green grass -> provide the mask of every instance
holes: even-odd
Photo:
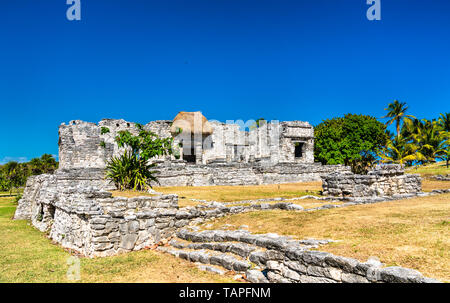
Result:
[[[405,169],[409,173],[415,173],[419,174],[423,177],[428,177],[436,175],[443,175],[450,174],[450,167],[448,168],[446,167],[446,163],[444,162],[438,162],[436,163],[420,165],[419,165]]]
[[[70,265],[66,263],[71,254],[47,238],[45,234],[32,227],[28,221],[22,220],[11,220],[15,210],[14,197],[0,197],[0,282],[75,282],[69,280],[66,275]],[[145,250],[116,256],[103,258],[80,258],[81,264],[81,282],[234,282],[230,276],[220,276],[198,270],[194,264],[157,251]]]

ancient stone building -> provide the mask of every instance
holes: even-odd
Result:
[[[153,160],[158,162],[158,176],[161,186],[184,186],[266,184],[320,180],[321,175],[336,171],[348,171],[348,167],[338,166],[324,166],[319,163],[314,163],[314,129],[308,122],[295,121],[283,122],[273,121],[269,123],[262,121],[257,128],[253,122],[245,123],[224,123],[216,121],[209,121],[199,112],[180,112],[172,121],[168,120],[152,121],[142,127],[163,138],[174,137],[173,155]],[[78,120],[72,121],[67,125],[63,123],[59,129],[59,166],[61,170],[92,168],[103,170],[110,158],[124,152],[116,145],[115,138],[119,131],[126,130],[136,134],[137,130],[134,123],[121,120],[104,119],[97,124]]]
[[[379,268],[378,264],[365,263],[309,249],[316,247],[311,241],[321,242],[329,240],[294,240],[272,234],[254,235],[240,231],[213,231],[191,232],[185,227],[227,215],[248,211],[278,209],[289,211],[312,211],[287,201],[270,204],[248,201],[249,205],[227,206],[223,203],[213,202],[182,208],[178,207],[178,196],[174,194],[145,196],[130,198],[114,196],[109,190],[116,188],[105,177],[105,165],[111,157],[123,153],[114,140],[120,130],[138,131],[134,123],[118,120],[105,119],[96,124],[76,120],[59,127],[59,169],[53,174],[46,174],[30,177],[13,219],[27,219],[39,230],[47,232],[50,238],[63,246],[89,257],[102,257],[147,248],[155,244],[167,243],[172,237],[206,243],[190,243],[188,249],[207,248],[224,252],[224,247],[244,258],[239,260],[229,255],[192,251],[174,250],[185,247],[174,239],[169,242],[171,248],[159,246],[162,250],[191,261],[222,266],[245,274],[248,280],[254,282],[377,282],[434,282],[416,271],[397,267]],[[162,137],[173,137],[175,154],[155,160],[161,185],[229,185],[266,184],[318,180],[324,178],[324,194],[337,197],[356,196],[390,195],[420,192],[420,177],[404,174],[401,168],[394,166],[380,168],[366,176],[353,175],[347,167],[313,163],[313,128],[306,122],[263,123],[246,131],[240,125],[208,121],[199,113],[181,113],[172,121],[154,121],[143,126]],[[326,205],[316,208],[343,207],[358,204],[351,202],[338,205]],[[251,262],[261,267],[254,271]],[[272,201],[281,201],[280,197]]]
[[[190,220],[215,217],[224,215],[233,210],[227,207],[207,209],[200,207],[178,210],[178,197],[174,195],[159,195],[133,198],[115,197],[108,190],[115,189],[115,185],[105,178],[105,169],[109,159],[124,152],[116,144],[115,139],[119,131],[126,130],[136,134],[138,130],[134,123],[118,120],[104,119],[97,124],[77,120],[59,126],[59,168],[55,173],[30,177],[15,214],[15,219],[29,219],[40,231],[48,231],[51,238],[65,247],[78,251],[87,256],[105,256],[133,250],[138,250],[172,236],[177,229],[189,224]],[[261,123],[247,131],[238,125],[209,121],[199,113],[181,113],[172,121],[153,121],[143,127],[162,137],[173,136],[175,154],[157,159],[157,176],[162,186],[247,185],[320,180],[321,175],[336,171],[349,171],[347,166],[326,166],[313,162],[313,128],[306,122]]]
[[[233,124],[209,121],[199,112],[188,113],[181,112],[172,120],[162,120],[150,122],[144,126],[144,129],[149,130],[164,138],[172,136],[174,140],[175,154],[165,160],[183,160],[188,163],[202,164],[219,163],[247,163],[260,162],[270,165],[281,163],[314,163],[314,129],[308,122],[295,121],[283,122],[274,121],[269,123],[261,122],[258,127],[250,125]],[[68,125],[62,124],[59,130],[60,139],[59,144],[60,148],[59,153],[60,164],[63,169],[94,167],[103,168],[110,157],[119,153],[119,149],[114,140],[118,132],[125,129],[135,134],[136,130],[135,123],[118,120],[105,119],[96,124],[78,120],[72,121]],[[101,128],[105,128],[109,131],[102,133]]]

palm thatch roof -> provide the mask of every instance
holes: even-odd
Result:
[[[199,112],[179,112],[173,120],[172,125],[170,130],[173,135],[179,134],[181,131],[185,133],[189,132],[192,134],[199,134],[207,136],[213,134],[213,127],[208,121],[202,114],[203,113]]]

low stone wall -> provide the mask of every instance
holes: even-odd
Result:
[[[323,185],[323,195],[338,197],[358,197],[391,196],[399,194],[421,193],[421,177],[417,174],[404,174],[404,169],[398,165],[378,165],[375,169],[371,171],[366,175],[359,175],[346,172],[346,173],[337,172],[322,177]]]
[[[439,181],[450,181],[450,174],[446,174],[448,175],[437,175],[433,177],[432,178]]]
[[[100,189],[104,184],[102,180],[90,180],[91,170],[79,170],[77,175],[74,171],[69,172],[59,171],[53,175],[41,175],[29,178],[22,198],[19,202],[14,219],[26,219],[31,220],[32,224],[41,231],[48,231],[50,237],[64,247],[73,249],[87,256],[105,256],[128,251],[141,249],[169,237],[175,232],[176,224],[176,215],[178,208],[178,197],[174,195],[147,196],[132,198],[112,197],[112,193]]]
[[[182,161],[173,161],[171,162],[159,163],[155,170],[157,171],[156,175],[159,181],[159,186],[202,186],[225,185],[249,185],[272,184],[290,183],[312,181],[320,181],[322,176],[334,172],[350,172],[350,168],[342,165],[322,165],[319,163],[307,164],[281,163],[274,165],[265,165],[258,163],[212,164],[204,165],[188,164]]]
[[[69,248],[88,256],[107,256],[134,250],[139,250],[172,237],[178,228],[230,214],[258,210],[267,210],[276,208],[290,210],[301,210],[300,206],[290,203],[278,203],[271,205],[234,206],[228,207],[219,203],[212,203],[179,209],[177,195],[167,195],[145,196],[132,198],[120,197],[112,197],[112,193],[104,190],[109,186],[102,179],[98,179],[99,171],[90,169],[80,170],[59,170],[55,174],[34,176],[29,178],[22,198],[19,202],[14,219],[29,219],[35,227],[44,232],[49,232],[49,237],[64,247]]]

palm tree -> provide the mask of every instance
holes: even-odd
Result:
[[[439,118],[438,120],[438,124],[442,131],[446,132],[450,132],[450,113],[444,113],[446,114],[441,113]]]
[[[419,147],[419,151],[425,156],[426,160],[423,162],[436,162],[436,158],[437,158],[445,152],[445,148],[447,144],[447,140],[445,140],[441,131],[436,121],[430,121],[426,119],[422,119],[417,129],[417,133],[412,134],[412,138]]]
[[[395,121],[396,125],[397,137],[398,139],[400,135],[400,125],[403,119],[406,117],[414,118],[414,116],[408,115],[405,114],[408,108],[408,107],[405,102],[399,102],[398,100],[394,100],[394,102],[388,104],[388,107],[384,109],[384,110],[388,111],[387,115],[381,118],[389,118],[391,119],[386,122],[386,125],[390,125],[394,123]]]
[[[413,143],[408,143],[404,138],[400,136],[393,140],[389,140],[386,147],[382,151],[377,154],[381,158],[380,162],[385,163],[394,163],[403,165],[415,161],[421,161],[426,160],[425,156],[419,151],[419,147]]]

